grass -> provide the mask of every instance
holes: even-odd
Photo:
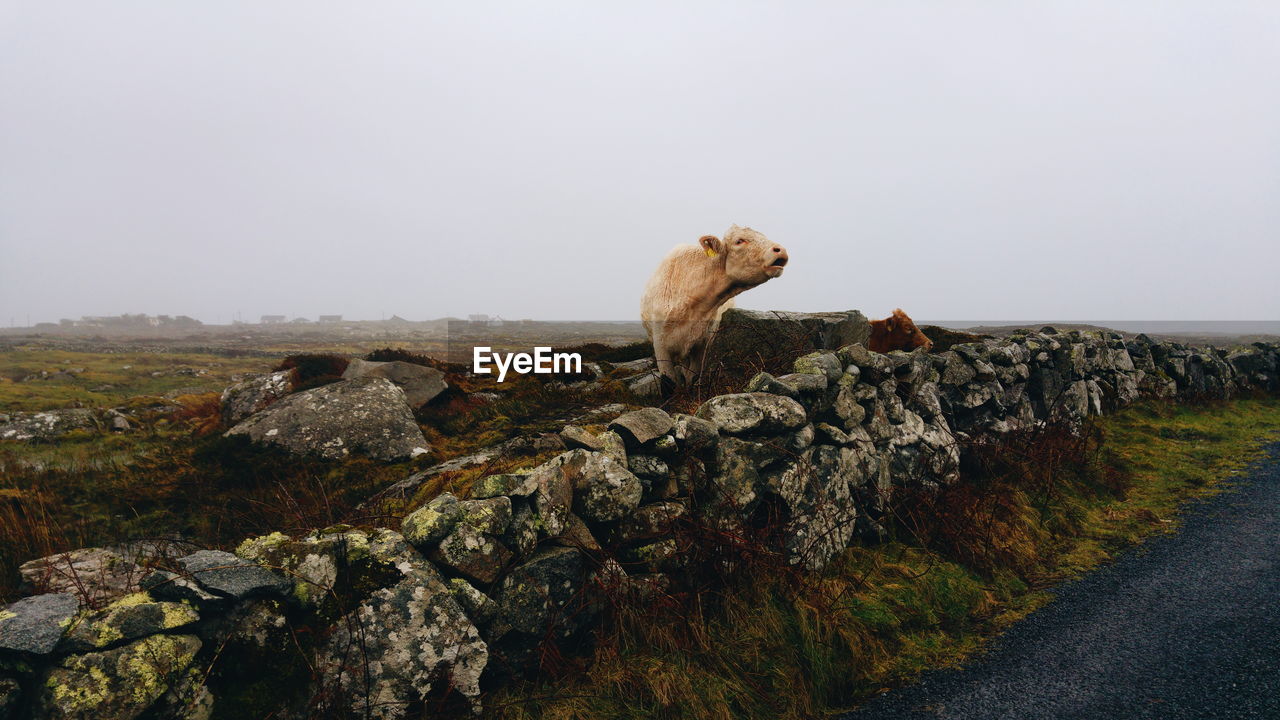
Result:
[[[0,393],[10,410],[64,407],[72,402],[130,407],[134,429],[121,435],[99,430],[75,430],[54,442],[0,443],[0,602],[17,599],[17,566],[26,560],[80,547],[108,545],[134,540],[177,537],[206,547],[232,547],[246,536],[274,531],[299,532],[340,522],[398,528],[401,516],[443,491],[465,494],[475,477],[532,465],[548,458],[554,451],[526,448],[469,468],[437,475],[410,498],[381,500],[361,510],[362,503],[386,487],[430,465],[517,437],[557,431],[573,416],[609,401],[633,399],[616,383],[586,392],[535,376],[522,376],[499,387],[491,378],[467,378],[459,368],[408,352],[382,349],[371,354],[372,359],[417,361],[445,369],[450,388],[440,402],[420,410],[417,417],[433,451],[412,461],[387,464],[356,458],[335,462],[291,458],[275,448],[253,448],[243,439],[222,439],[219,392],[174,393],[176,389],[224,388],[233,372],[294,369],[296,387],[307,388],[338,380],[347,360],[334,354],[310,353],[284,358],[224,358],[212,355],[121,354],[39,350],[7,352],[0,359]],[[13,382],[43,369],[51,373],[69,367],[85,369],[73,377]],[[205,369],[205,376],[168,375],[179,366]],[[502,390],[491,403],[473,399],[470,392]],[[115,383],[109,392],[93,392],[85,387],[105,379]],[[600,346],[598,352],[637,352],[636,348]]]
[[[271,367],[272,359],[256,357],[231,357],[211,354],[143,352],[99,353],[19,347],[0,354],[0,412],[48,410],[75,406],[94,407],[111,407],[125,404],[137,396],[160,396],[177,391],[220,390],[232,383],[232,375],[267,371]],[[50,377],[40,377],[43,371]]]
[[[692,594],[676,589],[656,600],[614,606],[612,630],[601,634],[595,649],[547,676],[501,689],[487,699],[485,717],[507,719],[666,718],[811,718],[832,715],[867,697],[909,681],[928,668],[959,665],[990,638],[1050,600],[1047,586],[1090,570],[1143,539],[1176,528],[1176,511],[1187,500],[1219,491],[1227,479],[1258,457],[1263,443],[1280,437],[1280,398],[1258,398],[1196,407],[1146,402],[1098,422],[1081,436],[1051,432],[1013,437],[984,448],[971,448],[965,479],[943,493],[936,506],[897,507],[896,539],[875,548],[853,547],[819,575],[801,576],[766,559],[714,590]],[[994,550],[981,550],[995,532],[1007,538]],[[921,528],[942,525],[945,531],[921,532]]]

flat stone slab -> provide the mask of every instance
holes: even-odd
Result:
[[[251,563],[229,552],[212,550],[203,550],[179,559],[179,563],[190,573],[199,585],[209,591],[224,596],[238,599],[264,595],[283,595],[293,587],[290,581],[267,569]]]
[[[52,652],[79,610],[80,600],[76,595],[64,593],[51,593],[24,598],[0,610],[0,651],[22,652],[37,655],[46,655]]]
[[[658,408],[645,408],[623,414],[610,423],[609,428],[619,433],[630,446],[639,446],[656,439],[670,431],[674,424],[672,418],[664,411]]]

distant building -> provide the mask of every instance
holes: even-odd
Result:
[[[318,318],[318,322],[323,323],[333,323],[342,322],[344,316],[340,315],[320,315]]]
[[[280,324],[286,321],[286,315],[262,315],[260,319],[260,324]]]
[[[487,314],[472,314],[468,316],[468,320],[473,324],[479,325],[483,325],[488,323],[490,319]]]
[[[308,324],[311,322],[308,318],[302,317],[297,317],[290,322],[293,324]]]

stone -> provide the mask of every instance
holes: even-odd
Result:
[[[341,377],[345,380],[369,377],[380,377],[389,380],[404,392],[406,402],[412,408],[419,408],[438,396],[449,387],[441,370],[434,368],[401,361],[375,362],[358,359],[352,359]]]
[[[70,408],[37,412],[17,412],[8,414],[8,421],[0,425],[0,441],[29,442],[33,441],[42,442],[53,441],[74,430],[91,429],[98,427],[92,410],[79,408]]]
[[[416,547],[423,549],[433,546],[450,533],[462,514],[457,497],[450,493],[443,493],[412,512],[402,520],[401,533],[407,541]]]
[[[586,558],[580,550],[570,547],[549,547],[540,550],[526,562],[512,569],[492,595],[496,608],[492,635],[501,640],[500,645],[507,660],[517,664],[527,661],[539,642],[550,636],[562,637],[585,625],[589,619],[585,613],[578,612],[575,602],[587,576]]]
[[[642,482],[622,464],[609,455],[581,450],[575,450],[564,454],[551,462],[558,462],[559,471],[572,482],[573,496],[572,508],[574,512],[584,519],[593,522],[604,522],[618,520],[624,517],[638,506],[643,492]]]
[[[627,455],[625,443],[620,435],[616,432],[608,430],[599,434],[598,437],[603,447],[600,451],[616,460],[620,463],[626,463]]]
[[[649,371],[624,379],[623,382],[630,392],[640,398],[657,398],[662,396],[662,380],[657,370]]]
[[[150,572],[139,583],[140,589],[149,593],[157,598],[178,602],[186,602],[199,607],[225,605],[226,598],[206,591],[196,583],[175,573],[157,569]]]
[[[758,443],[732,437],[724,437],[719,444],[714,471],[707,480],[713,495],[712,501],[714,510],[722,516],[745,513],[753,506],[758,497],[756,489],[760,482],[762,471],[785,460],[788,453],[777,445]]]
[[[292,601],[304,607],[317,610],[328,617],[350,607],[350,601],[363,599],[372,590],[388,587],[401,579],[403,572],[398,566],[402,562],[420,557],[401,535],[385,528],[369,532],[338,526],[295,539],[278,532],[246,540],[236,549],[236,554],[248,561],[277,568],[293,581]]]
[[[699,407],[696,416],[714,423],[724,432],[732,434],[771,434],[797,429],[807,423],[807,416],[804,407],[791,398],[763,393],[740,393],[713,397]]]
[[[748,383],[744,389],[745,392],[763,392],[799,399],[799,393],[797,389],[780,381],[769,373],[761,372],[754,376]]]
[[[353,453],[363,454],[377,460],[393,461],[411,458],[427,453],[430,449],[399,388],[384,378],[369,377],[342,381],[290,395],[238,424],[226,433],[228,437],[245,436],[254,442],[278,446],[295,455],[315,456],[329,460],[342,459]]]
[[[821,375],[825,377],[828,383],[835,383],[843,373],[843,366],[837,355],[832,352],[814,352],[794,360],[793,374]]]
[[[679,454],[679,444],[673,436],[669,434],[658,437],[650,444],[650,448],[654,454],[664,458],[670,458]]]
[[[714,447],[719,440],[719,429],[714,423],[694,416],[683,414],[677,414],[674,418],[674,436],[678,444],[687,451],[698,453]]]
[[[860,379],[865,382],[875,384],[892,377],[894,369],[892,362],[887,356],[871,351],[861,344],[856,344],[840,348],[836,355],[845,366],[852,365],[859,368]]]
[[[870,324],[860,311],[809,313],[746,310],[732,307],[722,314],[719,325],[708,346],[706,367],[744,367],[751,363],[766,367],[787,365],[797,357],[813,351],[834,350],[845,345],[867,341],[870,335]]]
[[[634,474],[640,477],[651,478],[659,478],[666,477],[669,473],[669,467],[664,461],[657,457],[645,455],[633,455],[628,458],[628,469]]]
[[[24,598],[0,610],[0,652],[14,652],[35,655],[48,655],[53,651],[74,619],[80,607],[80,599],[75,595],[64,593],[50,593]]]
[[[537,545],[539,537],[538,533],[541,521],[532,508],[528,503],[520,503],[513,508],[512,519],[507,531],[498,539],[518,557],[524,557],[533,551]]]
[[[36,717],[58,720],[112,718],[116,720],[131,720],[142,715],[173,686],[181,680],[201,647],[201,640],[193,635],[177,635],[157,634],[115,649],[66,657],[52,668],[41,684],[36,713]]]
[[[795,389],[800,396],[811,395],[824,392],[830,384],[825,374],[791,373],[777,377],[778,382]]]
[[[839,389],[831,409],[841,421],[846,431],[861,424],[866,416],[866,411],[860,401],[867,399],[865,389],[872,387],[864,384],[845,384]]]
[[[536,484],[531,473],[526,471],[520,472],[486,476],[474,482],[471,488],[470,497],[474,499],[483,499],[501,496],[516,497],[526,497],[532,495],[536,490]]]
[[[247,561],[231,553],[213,550],[202,550],[179,559],[178,563],[204,589],[221,596],[237,599],[268,595],[283,595],[292,590],[292,582],[267,569]]]
[[[284,370],[251,377],[224,390],[221,396],[221,415],[224,426],[231,427],[252,415],[265,409],[273,403],[289,394],[292,389],[292,371]]]
[[[674,424],[672,418],[662,409],[649,407],[627,413],[618,417],[609,425],[609,429],[619,434],[623,439],[628,449],[635,449],[664,435],[672,429]]]
[[[559,536],[551,539],[552,544],[577,548],[584,551],[593,552],[601,551],[601,546],[584,521],[575,514],[570,513],[566,519],[564,530]]]
[[[177,602],[155,602],[148,593],[140,592],[120,599],[102,609],[88,614],[80,618],[62,640],[62,649],[72,652],[81,653],[107,648],[128,641],[188,626],[200,620],[199,613],[188,604]]]
[[[468,524],[460,523],[447,535],[431,553],[431,559],[441,566],[449,568],[471,579],[486,585],[494,581],[514,555],[498,541]]]
[[[670,533],[675,522],[687,513],[687,509],[683,503],[675,502],[659,502],[641,506],[621,523],[618,529],[618,539],[624,543],[634,543],[659,538]]]
[[[567,449],[575,449],[580,448],[595,451],[604,451],[604,443],[595,435],[576,425],[565,425],[561,431],[560,436]]]
[[[398,584],[375,591],[359,607],[336,624],[318,659],[317,673],[339,693],[337,700],[345,704],[356,717],[383,720],[397,720],[406,716],[412,704],[442,688],[450,688],[472,701],[474,710],[479,710],[480,677],[489,660],[489,648],[442,576],[419,556],[403,559],[404,577]]]
[[[459,605],[470,619],[480,628],[487,626],[492,621],[496,608],[491,598],[462,578],[453,578],[448,581],[449,588]]]
[[[116,551],[105,548],[82,548],[29,561],[20,565],[19,572],[25,585],[43,592],[58,593],[72,592],[80,595],[93,604],[132,593],[139,589],[138,582],[144,572],[133,562]]]
[[[476,499],[459,502],[459,507],[461,512],[458,522],[473,528],[480,532],[495,535],[504,533],[511,521],[512,513],[512,503],[510,497],[504,496],[497,496],[486,499]]]

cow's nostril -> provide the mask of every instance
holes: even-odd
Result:
[[[774,249],[773,247],[773,252],[777,253],[781,253],[782,251],[783,250],[779,247],[775,247]]]

